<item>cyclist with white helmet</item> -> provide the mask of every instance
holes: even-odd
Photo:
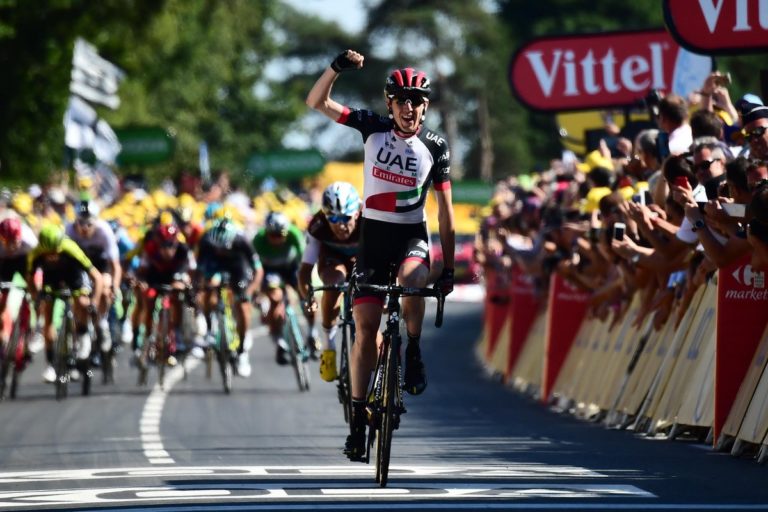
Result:
[[[355,268],[370,284],[387,285],[392,264],[398,268],[397,279],[402,286],[424,287],[429,273],[429,242],[424,205],[429,188],[434,188],[437,201],[439,229],[445,267],[435,285],[447,294],[452,290],[455,239],[450,179],[450,152],[445,138],[422,124],[430,103],[431,83],[426,73],[409,67],[392,71],[385,81],[384,98],[389,117],[383,117],[370,110],[351,109],[330,98],[331,88],[341,72],[363,68],[364,56],[352,49],[339,54],[313,85],[306,99],[307,105],[338,123],[359,130],[364,144],[364,192],[360,250]],[[364,460],[367,417],[365,410],[369,380],[377,358],[376,338],[382,316],[384,296],[369,292],[360,292],[355,295],[353,312],[356,328],[356,337],[351,356],[351,377],[353,404],[352,432],[346,443],[345,452],[351,460]],[[419,346],[424,310],[424,298],[408,297],[403,299],[403,317],[406,324],[408,341],[405,356],[404,388],[411,394],[420,394],[426,388],[426,375]]]
[[[298,274],[300,295],[306,299],[313,269],[317,264],[319,276],[324,285],[343,284],[351,273],[358,250],[360,235],[360,224],[358,220],[360,215],[361,201],[357,192],[351,184],[346,182],[334,182],[325,189],[322,198],[322,208],[310,219],[306,237],[307,245]],[[320,374],[323,381],[332,382],[337,378],[335,339],[337,332],[336,320],[340,312],[339,303],[340,291],[326,290],[322,296],[320,307],[321,311],[321,321],[320,338],[322,349],[320,360]],[[312,301],[312,309],[317,307]]]
[[[202,302],[208,332],[206,339],[209,345],[212,343],[211,326],[211,313],[216,305],[214,300],[216,296],[211,288],[216,282],[216,277],[223,273],[229,274],[229,284],[235,300],[232,310],[235,317],[238,337],[240,341],[237,351],[237,374],[243,377],[250,377],[251,369],[247,350],[251,345],[248,329],[251,317],[250,298],[256,291],[260,281],[261,266],[251,245],[240,228],[229,218],[223,218],[215,221],[203,235],[199,244],[198,269],[207,286],[204,287]]]
[[[260,260],[264,270],[263,278],[259,288],[269,298],[269,308],[265,318],[271,336],[276,345],[276,359],[278,364],[285,365],[290,362],[288,355],[288,346],[282,335],[285,319],[284,296],[286,285],[298,291],[297,271],[305,249],[304,237],[300,229],[292,224],[284,214],[279,212],[270,212],[266,217],[264,227],[254,236],[253,246]]]
[[[100,211],[98,206],[93,200],[85,200],[80,202],[77,208],[77,216],[75,221],[67,226],[66,235],[74,241],[83,251],[102,276],[104,291],[99,302],[94,304],[96,308],[98,321],[96,323],[101,339],[101,347],[93,347],[93,363],[98,366],[97,356],[99,348],[102,361],[112,346],[111,335],[108,322],[108,313],[115,298],[119,296],[122,277],[121,257],[115,234],[107,221],[99,218]]]
[[[48,223],[41,228],[38,237],[38,244],[28,255],[27,278],[27,287],[35,296],[39,290],[35,286],[33,277],[37,268],[43,271],[43,291],[67,289],[71,291],[74,297],[73,305],[78,349],[77,358],[80,364],[90,356],[91,341],[88,329],[88,312],[92,309],[91,305],[99,303],[103,289],[101,274],[75,242],[66,236],[63,228],[56,224]],[[48,364],[43,374],[44,382],[55,382],[56,373],[53,367],[53,348],[56,334],[52,319],[53,313],[53,301],[45,300],[40,302],[40,313],[44,320],[45,353]]]

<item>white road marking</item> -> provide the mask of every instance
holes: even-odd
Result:
[[[141,437],[142,449],[151,464],[174,464],[175,462],[164,448],[160,432],[160,425],[165,399],[175,384],[183,378],[184,372],[182,365],[177,365],[166,374],[163,389],[156,383],[145,403],[139,425]],[[200,363],[197,359],[189,358],[185,363],[189,373]]]

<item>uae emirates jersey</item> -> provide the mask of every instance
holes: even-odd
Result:
[[[367,110],[351,110],[346,106],[337,122],[359,130],[364,142],[364,168],[363,217],[391,223],[408,224],[424,222],[426,218],[424,207],[426,195],[431,185],[436,190],[450,189],[450,152],[444,137],[422,126],[417,133],[406,138],[399,135],[392,120]]]

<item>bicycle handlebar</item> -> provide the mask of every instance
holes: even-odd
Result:
[[[424,287],[406,287],[395,285],[379,285],[362,283],[358,283],[354,286],[360,290],[372,291],[372,292],[389,294],[398,297],[406,296],[435,297],[437,300],[437,308],[435,322],[435,327],[442,327],[443,318],[445,295],[440,289]]]

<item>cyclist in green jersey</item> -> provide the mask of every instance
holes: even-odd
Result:
[[[279,364],[284,365],[289,363],[287,344],[282,336],[285,319],[284,296],[286,285],[298,291],[298,270],[305,248],[304,236],[300,229],[289,221],[284,214],[277,212],[270,212],[266,218],[265,225],[253,238],[253,247],[260,259],[264,270],[262,283],[259,287],[269,300],[269,309],[265,316],[265,321],[269,328],[270,334],[276,345],[276,359]],[[314,330],[314,315],[308,317],[312,332],[309,345],[314,358],[316,353]]]

